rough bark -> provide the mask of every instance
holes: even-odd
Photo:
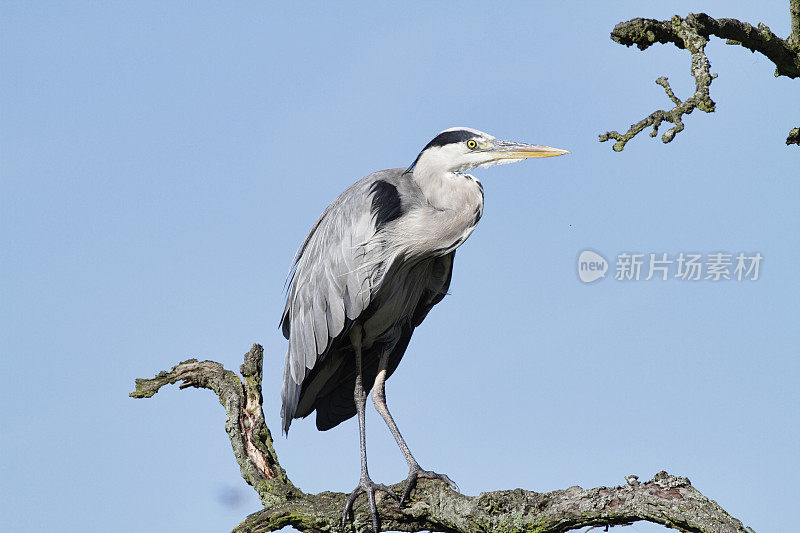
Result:
[[[620,486],[585,489],[576,486],[548,493],[538,493],[520,489],[490,492],[471,497],[454,492],[439,482],[421,480],[409,503],[402,507],[391,498],[380,498],[378,507],[383,529],[414,532],[431,531],[474,533],[489,531],[555,533],[588,526],[619,525],[645,520],[686,532],[727,533],[752,531],[694,488],[687,479],[661,472],[649,481],[641,484],[636,476],[626,476],[626,483]],[[213,361],[187,360],[149,379],[137,379],[133,398],[150,398],[164,385],[182,382],[179,388],[194,387],[210,389],[216,393],[227,414],[225,427],[244,480],[256,489],[265,508],[247,517],[234,531],[241,532],[267,532],[291,525],[302,532],[340,531],[340,519],[347,494],[327,492],[307,495],[293,485],[278,461],[271,434],[264,421],[261,388],[263,349],[256,343],[246,355],[241,370],[242,378]],[[370,515],[362,498],[355,506],[353,520],[347,524],[346,531],[371,532]],[[402,484],[391,487],[398,494],[402,494]]]
[[[759,52],[776,65],[775,76],[800,77],[800,0],[790,0],[791,34],[785,39],[778,37],[765,25],[761,23],[754,27],[748,23],[729,18],[715,19],[703,13],[688,15],[685,19],[676,15],[667,21],[639,18],[617,24],[611,34],[611,40],[626,46],[636,45],[642,51],[656,43],[672,44],[691,53],[691,75],[695,78],[696,92],[683,102],[677,98],[670,87],[666,77],[657,78],[656,83],[663,86],[674,107],[668,110],[657,110],[632,126],[623,134],[616,131],[609,131],[599,137],[600,142],[616,139],[613,150],[622,151],[626,143],[646,128],[653,127],[650,137],[655,137],[661,124],[666,121],[675,125],[662,135],[662,141],[667,144],[685,127],[681,118],[696,109],[709,113],[715,111],[715,104],[710,96],[709,89],[712,81],[718,75],[710,73],[710,63],[705,53],[705,46],[712,35],[726,40],[727,44],[740,45],[754,52]]]

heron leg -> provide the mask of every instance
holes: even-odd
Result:
[[[380,532],[375,495],[375,490],[382,490],[397,500],[397,496],[387,485],[374,483],[369,476],[367,465],[365,429],[365,416],[366,392],[363,387],[362,368],[361,345],[362,332],[360,324],[354,324],[350,333],[350,339],[354,350],[356,363],[356,375],[354,391],[354,399],[357,410],[359,426],[361,462],[361,471],[359,483],[347,498],[343,511],[341,524],[343,530],[348,517],[352,510],[352,506],[359,495],[367,494],[373,525],[374,533]]]
[[[459,491],[458,487],[447,475],[421,469],[401,434],[388,409],[385,393],[385,383],[387,375],[388,354],[383,354],[380,360],[379,369],[372,392],[372,396],[376,409],[381,415],[395,439],[409,466],[409,473],[404,491],[400,501],[401,505],[407,501],[419,478],[428,479],[434,479],[442,481],[455,491]]]

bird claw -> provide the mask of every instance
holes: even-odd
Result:
[[[343,510],[341,524],[343,531],[348,517],[352,511],[352,507],[358,496],[362,494],[367,494],[372,520],[374,533],[380,533],[377,508],[375,496],[375,490],[383,491],[399,502],[400,500],[393,490],[384,484],[375,483],[367,477],[360,480],[359,484],[350,494],[347,499]]]
[[[441,474],[431,471],[424,470],[417,466],[417,468],[412,468],[409,473],[404,491],[400,501],[401,507],[409,498],[411,493],[415,487],[419,478],[437,480],[444,482],[450,489],[458,493],[460,493],[459,487],[445,474]]]

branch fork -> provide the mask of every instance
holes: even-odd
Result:
[[[660,472],[650,481],[640,483],[637,476],[628,476],[622,486],[587,489],[577,487],[546,493],[539,493],[518,489],[483,493],[475,497],[458,494],[439,481],[421,480],[407,505],[401,506],[392,498],[379,498],[378,507],[383,529],[405,531],[433,531],[475,533],[498,530],[514,532],[535,531],[540,533],[563,532],[583,527],[620,525],[645,520],[687,532],[720,533],[754,533],[695,489],[687,479]],[[307,495],[293,485],[278,461],[271,434],[264,421],[261,391],[263,348],[255,343],[251,350],[245,354],[240,376],[214,361],[187,360],[149,379],[136,379],[132,398],[150,398],[166,385],[181,382],[180,388],[194,387],[212,390],[218,397],[227,414],[225,427],[244,480],[257,491],[265,508],[246,518],[234,531],[244,533],[274,531],[290,525],[303,532],[341,531],[341,511],[347,494],[328,492]],[[344,528],[348,531],[363,532],[372,531],[371,517],[362,500],[354,508],[354,520]],[[402,493],[402,482],[390,487],[397,495]]]
[[[776,35],[765,25],[760,23],[755,28],[748,23],[729,18],[715,19],[703,13],[688,15],[685,19],[676,15],[667,21],[639,18],[617,24],[611,33],[611,40],[626,46],[636,45],[640,50],[645,50],[656,43],[672,44],[691,53],[690,73],[695,79],[695,93],[684,101],[677,98],[669,85],[666,77],[660,77],[655,82],[664,88],[674,107],[668,110],[658,110],[631,126],[623,135],[617,131],[609,131],[599,136],[600,142],[616,139],[613,151],[622,151],[629,141],[647,127],[654,127],[649,136],[655,137],[661,124],[666,121],[675,125],[662,135],[662,142],[668,143],[685,128],[681,118],[696,109],[709,113],[715,111],[715,104],[709,93],[710,84],[717,75],[710,72],[710,63],[705,53],[705,47],[711,35],[726,39],[727,44],[738,45],[762,54],[776,65],[775,76],[800,77],[800,4],[800,0],[790,0],[792,23],[792,34],[785,40]],[[798,143],[797,136],[790,133],[786,144]]]

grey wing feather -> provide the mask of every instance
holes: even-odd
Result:
[[[293,417],[300,395],[301,384],[312,368],[323,361],[332,341],[345,332],[346,318],[353,321],[367,308],[377,287],[374,271],[386,269],[373,261],[379,252],[374,245],[366,246],[376,233],[376,223],[372,210],[372,183],[382,179],[396,179],[404,169],[393,169],[375,173],[355,183],[341,194],[321,215],[295,256],[290,274],[287,300],[281,322],[283,334],[290,341],[286,359],[282,394],[283,404],[282,414],[285,431]]]
[[[410,322],[395,325],[382,345],[365,351],[363,355],[363,383],[366,390],[371,389],[378,372],[378,361],[383,353],[389,353],[387,373],[387,378],[391,376],[397,367],[408,345],[415,328],[419,326],[433,306],[442,300],[447,293],[451,280],[455,250],[447,255],[431,259],[431,267],[430,276],[425,279],[425,290],[414,311]],[[312,407],[317,410],[316,427],[322,431],[332,428],[356,414],[356,409],[353,397],[356,369],[353,357],[344,359],[334,376],[317,395]]]

